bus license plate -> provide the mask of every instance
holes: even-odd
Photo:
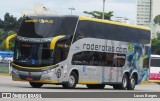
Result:
[[[26,80],[31,81],[34,79],[30,77],[26,77]]]

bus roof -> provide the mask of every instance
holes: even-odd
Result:
[[[160,58],[160,55],[156,55],[152,54],[151,57],[156,58]]]
[[[148,27],[146,27],[134,25],[123,23],[112,21],[108,20],[104,20],[100,19],[87,17],[83,16],[79,16],[79,18],[79,20],[87,20],[92,21],[105,23],[117,25],[129,27],[141,29],[146,30],[152,30]],[[44,17],[78,17],[78,16],[74,15],[59,15],[49,14],[45,15],[41,14],[36,15],[38,14],[32,14],[30,15],[26,15],[28,16],[37,17],[35,16],[41,17],[39,16]]]
[[[152,30],[148,27],[138,26],[124,23],[117,22],[106,20],[99,19],[95,18],[85,17],[84,16],[80,16],[79,20],[87,20],[92,21],[105,23],[117,25],[122,26],[130,27],[139,29],[148,30]]]

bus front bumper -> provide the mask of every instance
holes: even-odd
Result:
[[[32,82],[36,82],[48,84],[56,84],[61,83],[60,79],[57,78],[56,74],[55,69],[50,70],[48,71],[38,72],[34,72],[20,71],[16,69],[13,68],[12,71],[12,80],[17,81],[21,81]]]

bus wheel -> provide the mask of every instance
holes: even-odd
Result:
[[[29,82],[30,85],[34,88],[39,88],[44,84],[41,83]]]
[[[121,84],[117,84],[113,85],[113,88],[116,89],[126,90],[128,85],[128,77],[125,73],[122,79],[122,83]]]
[[[87,84],[86,86],[90,89],[104,89],[105,87],[105,85],[103,84]]]
[[[159,82],[155,83],[160,85],[160,83]]]
[[[125,73],[122,79],[122,83],[120,87],[120,89],[125,90],[127,89],[128,83],[128,77]]]
[[[78,78],[75,72],[72,72],[69,77],[69,79],[67,83],[64,83],[62,84],[63,88],[67,89],[71,89],[75,88],[76,85],[78,81],[77,77]]]
[[[127,89],[130,90],[134,90],[136,83],[136,79],[134,75],[130,78],[132,79],[129,79]]]

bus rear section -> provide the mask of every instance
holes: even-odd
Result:
[[[151,55],[151,61],[150,70],[149,81],[151,82],[160,83],[160,55]]]

